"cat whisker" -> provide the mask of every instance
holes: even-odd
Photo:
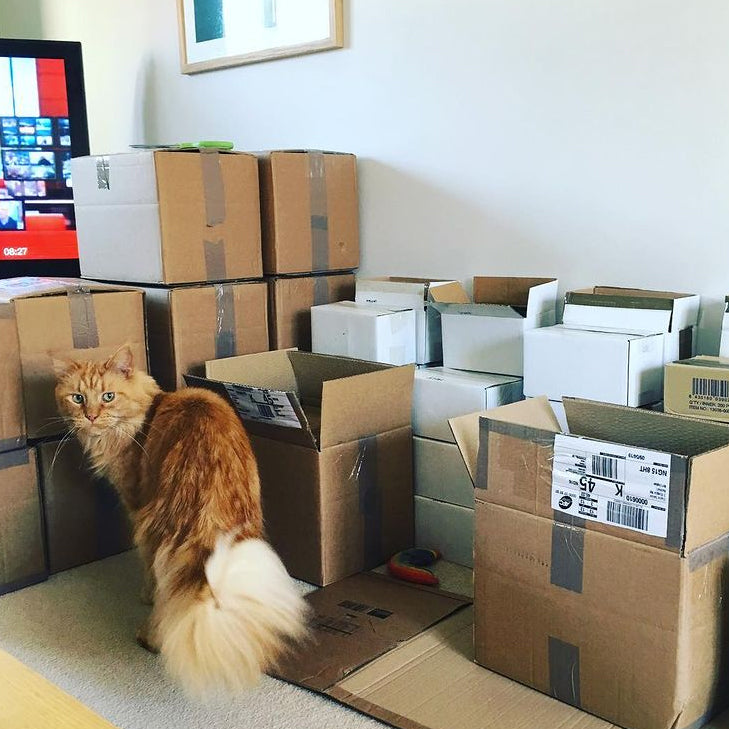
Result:
[[[49,469],[49,476],[52,475],[55,465],[57,459],[63,447],[69,440],[72,437],[78,432],[78,426],[72,426],[64,436],[62,437],[57,446]]]

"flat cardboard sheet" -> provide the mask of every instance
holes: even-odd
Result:
[[[467,598],[391,580],[379,574],[368,573],[355,576],[311,593],[307,598],[314,608],[318,626],[314,631],[314,640],[288,659],[277,672],[279,677],[331,697],[366,714],[401,729],[568,729],[614,729],[614,725],[587,714],[483,668],[473,662],[473,611]]]

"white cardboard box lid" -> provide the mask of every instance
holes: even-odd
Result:
[[[360,317],[375,318],[381,316],[387,316],[392,314],[410,310],[410,308],[387,306],[374,303],[369,303],[346,301],[342,301],[312,306],[311,309],[312,315],[317,315],[321,312]]]
[[[414,308],[419,308],[424,304],[430,301],[453,302],[460,302],[464,303],[469,301],[466,291],[459,282],[451,280],[388,276],[386,277],[373,277],[367,278],[357,277],[355,300],[365,302],[368,295],[379,299],[402,302],[406,301]]]

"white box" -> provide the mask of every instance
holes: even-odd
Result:
[[[398,365],[414,363],[416,346],[415,323],[415,312],[411,309],[398,310],[382,306],[344,301],[311,307],[312,353],[336,355]]]
[[[664,363],[692,357],[695,353],[696,345],[695,329],[698,325],[700,306],[700,295],[691,294],[602,286],[566,292],[563,316],[563,323],[570,327],[608,328],[623,331],[638,331],[667,334],[664,338]]]
[[[556,303],[558,283],[555,278],[475,277],[473,281],[474,304],[435,304],[441,312],[443,344],[443,365],[450,368],[519,376],[523,374],[523,343],[525,330],[553,325],[556,321]]]
[[[389,277],[365,278],[357,277],[355,299],[359,303],[372,303],[395,308],[413,308],[416,314],[416,364],[436,363],[442,361],[442,343],[440,313],[431,303],[436,302],[469,302],[468,295],[459,282],[419,278]]]
[[[413,434],[420,436],[455,443],[454,438],[447,421],[451,417],[488,409],[523,399],[521,378],[505,375],[498,375],[449,369],[441,366],[416,370],[413,394]]]
[[[415,436],[413,440],[414,474],[414,494],[465,507],[474,508],[474,492],[473,485],[457,445]]]
[[[415,495],[414,499],[415,523],[415,545],[419,547],[438,550],[445,560],[473,568],[473,549],[474,509],[466,508]]]
[[[528,397],[544,395],[551,400],[559,400],[566,396],[589,399],[629,406],[638,406],[662,400],[664,353],[663,334],[630,333],[601,330],[574,329],[561,325],[528,331],[525,338],[524,394]]]

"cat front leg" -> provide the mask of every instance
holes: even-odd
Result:
[[[136,636],[136,640],[139,645],[146,650],[154,654],[160,653],[161,642],[159,638],[159,622],[156,609],[154,608],[148,617],[141,625],[137,631]]]

